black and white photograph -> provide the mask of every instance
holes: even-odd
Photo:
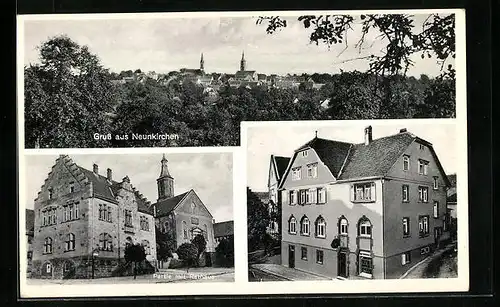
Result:
[[[456,41],[455,36],[456,10],[430,11],[425,12],[385,13],[356,12],[350,14],[291,12],[124,14],[19,16],[19,63],[22,81],[19,96],[24,107],[22,128],[25,148],[224,146],[240,146],[240,121],[259,121],[400,118],[455,118]]]
[[[25,180],[26,270],[22,276],[27,276],[27,285],[63,285],[114,284],[234,282],[233,186],[233,159],[231,153],[196,153],[130,154],[94,154],[26,155],[25,160]]]
[[[301,126],[289,124],[254,126],[247,130],[247,157],[248,187],[247,194],[249,246],[249,281],[302,280],[410,279],[419,278],[457,278],[457,209],[456,171],[460,161],[456,141],[456,124],[452,121],[426,122],[414,121],[384,122],[358,121],[354,124],[318,125],[313,123]]]

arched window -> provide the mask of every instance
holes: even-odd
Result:
[[[348,233],[348,223],[347,219],[343,216],[339,219],[339,225],[338,229],[339,235],[347,235]]]
[[[145,240],[144,239],[141,243],[141,244],[143,247],[146,255],[150,255],[151,253],[150,249],[150,245],[149,241]]]
[[[75,250],[75,235],[73,233],[69,233],[66,238],[65,247],[65,251],[71,251]]]
[[[99,247],[101,251],[113,251],[112,236],[107,233],[101,233],[99,236]]]
[[[304,215],[301,220],[301,235],[309,235],[310,229],[310,222],[308,218]]]
[[[288,223],[289,229],[289,233],[294,234],[296,234],[296,219],[293,215],[289,218]]]
[[[188,239],[188,232],[187,225],[186,221],[183,221],[182,226],[183,224],[183,233],[184,239]]]
[[[372,225],[368,218],[364,217],[360,219],[358,228],[358,232],[359,236],[366,237],[371,237],[372,235]]]
[[[48,237],[46,239],[45,237],[44,246],[44,253],[48,254],[52,253],[52,238]]]
[[[321,238],[325,238],[326,234],[326,223],[323,217],[321,215],[316,219],[315,224],[315,234],[316,236]]]

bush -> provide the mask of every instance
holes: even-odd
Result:
[[[174,259],[173,257],[170,261],[168,268],[171,269],[176,269],[185,267],[184,261],[183,261],[179,259]]]

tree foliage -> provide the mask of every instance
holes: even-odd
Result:
[[[145,251],[143,246],[139,244],[130,244],[126,246],[124,253],[124,257],[127,262],[133,262],[134,264],[134,279],[136,279],[137,271],[137,263],[144,261],[146,257]]]
[[[156,233],[157,255],[157,259],[162,261],[166,261],[169,257],[172,257],[172,253],[175,251],[176,247],[176,240],[172,232],[163,232],[156,228]]]
[[[207,243],[203,235],[199,234],[198,234],[192,239],[191,243],[195,245],[197,249],[197,260],[198,262],[200,257],[206,249]]]
[[[219,263],[225,266],[234,266],[234,239],[222,238],[224,239],[221,239],[215,250],[217,259],[219,260]]]
[[[247,215],[248,245],[249,251],[255,250],[261,246],[263,246],[263,244],[267,239],[267,234],[266,229],[269,224],[270,220],[267,207],[258,197],[258,196],[247,187]]]
[[[109,113],[113,107],[115,99],[107,70],[102,67],[98,58],[85,46],[81,47],[66,36],[57,36],[50,39],[40,46],[40,64],[25,66],[25,141],[27,147],[69,147],[102,147],[109,146],[109,142],[93,140],[93,133],[109,133],[110,122]]]
[[[361,50],[366,43],[365,37],[372,31],[376,32],[378,39],[385,43],[381,54],[371,54],[365,57],[369,62],[369,72],[381,75],[388,75],[406,74],[408,70],[414,63],[410,57],[417,53],[422,57],[435,57],[442,66],[449,59],[455,57],[455,14],[432,14],[423,22],[422,27],[416,27],[413,15],[403,14],[365,14],[358,17],[350,15],[304,15],[297,18],[304,28],[309,30],[309,41],[317,45],[324,44],[329,47],[335,44],[347,44],[349,36],[356,35],[355,47]],[[278,16],[261,16],[256,19],[256,24],[265,24],[267,33],[271,34],[279,29],[286,28],[289,23],[284,19]],[[361,24],[361,35],[354,33],[356,24]]]
[[[190,267],[197,263],[198,250],[196,246],[194,244],[190,243],[182,243],[177,250],[177,253],[180,259],[183,260],[187,267],[187,271],[188,273]]]

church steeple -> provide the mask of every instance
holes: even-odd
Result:
[[[174,178],[169,174],[168,165],[167,166],[168,161],[163,153],[163,156],[161,162],[161,172],[159,178],[157,179],[158,193],[158,201],[173,197],[174,195]]]
[[[240,71],[245,71],[246,69],[246,61],[244,57],[244,50],[242,53],[242,57],[240,63]]]
[[[204,71],[204,62],[203,53],[201,53],[200,66],[200,70]]]

